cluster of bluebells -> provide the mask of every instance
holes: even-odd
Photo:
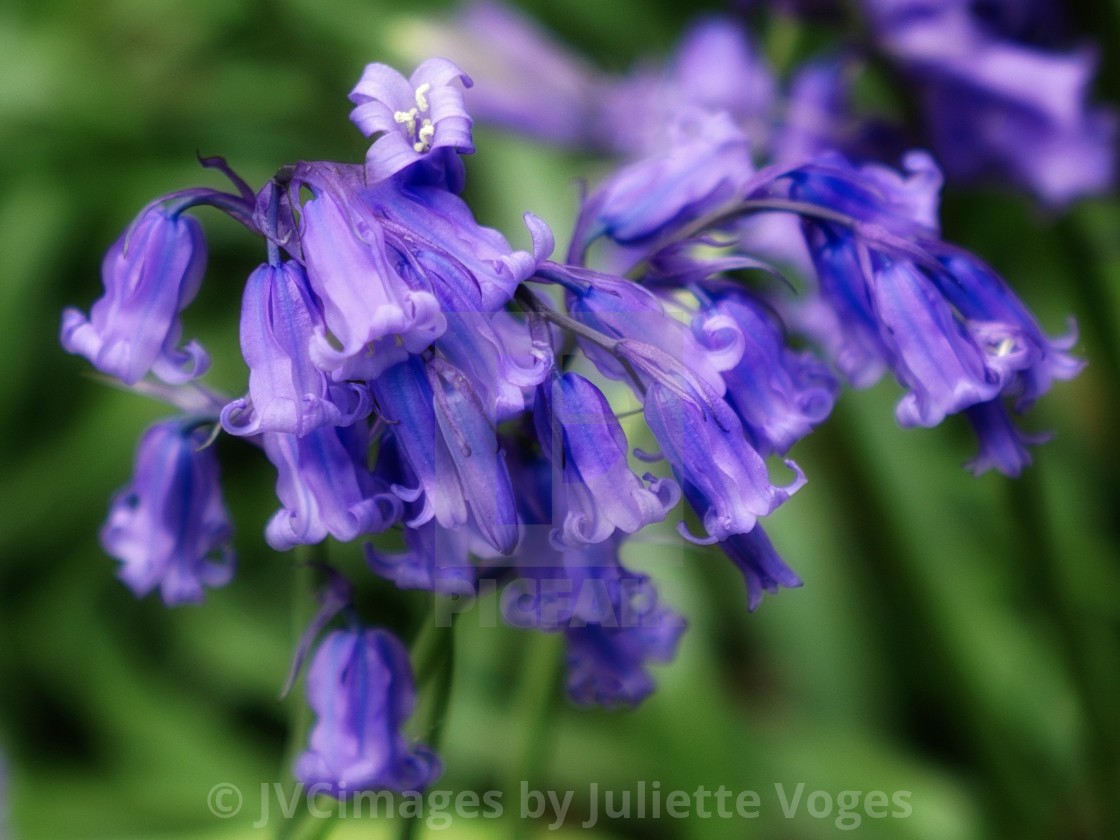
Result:
[[[915,102],[921,118],[919,145],[931,148],[943,169],[954,179],[997,183],[1028,191],[1046,205],[1059,208],[1082,196],[1108,191],[1116,177],[1116,145],[1120,121],[1115,109],[1091,103],[1091,88],[1098,57],[1096,48],[1072,38],[1057,0],[861,0],[854,4],[862,31],[851,31],[843,45],[797,65],[783,82],[739,24],[728,18],[708,18],[693,25],[665,66],[641,66],[623,77],[600,71],[513,10],[493,0],[466,5],[453,26],[430,25],[416,42],[479,70],[479,84],[468,100],[475,116],[552,143],[629,156],[658,150],[667,121],[684,105],[724,111],[748,135],[755,158],[773,162],[797,161],[829,147],[850,155],[893,158],[915,141],[913,130],[854,108],[856,82],[869,66],[886,65],[885,81],[903,84],[899,97]],[[773,6],[778,14],[851,19],[849,5],[836,0],[740,0],[739,8]]]
[[[113,500],[101,541],[138,597],[158,589],[167,605],[190,603],[230,581],[235,567],[213,438],[222,433],[259,447],[275,467],[278,508],[265,527],[265,540],[278,552],[333,539],[363,542],[369,569],[400,587],[465,598],[512,580],[521,590],[500,604],[507,624],[564,635],[569,696],[579,704],[632,707],[654,690],[649,665],[672,660],[686,622],[659,598],[654,580],[623,565],[624,546],[649,526],[668,521],[691,543],[717,546],[742,573],[752,611],[764,593],[801,584],[759,524],[807,481],[789,450],[829,416],[843,381],[862,388],[890,371],[905,390],[895,413],[903,426],[936,426],[953,413],[966,415],[981,442],[971,468],[1018,475],[1037,439],[1018,430],[1011,417],[1081,367],[1069,351],[1075,337],[1049,338],[1003,279],[974,255],[940,240],[937,215],[941,172],[929,153],[909,152],[900,168],[854,157],[832,130],[840,123],[837,68],[822,62],[800,72],[777,122],[778,85],[742,30],[730,20],[708,20],[692,30],[669,65],[608,83],[499,7],[478,7],[467,27],[487,30],[517,73],[466,99],[473,80],[448,58],[426,59],[408,79],[383,64],[369,64],[351,95],[353,123],[373,141],[362,164],[298,161],[255,191],[217,158],[202,161],[230,178],[232,190],[190,189],[162,196],[145,207],[104,257],[102,295],[87,314],[67,309],[60,341],[102,372],[181,409],[143,433],[131,482]],[[402,733],[417,703],[408,651],[391,631],[362,625],[336,572],[296,659],[315,646],[306,674],[307,698],[317,720],[295,768],[299,780],[341,797],[366,789],[413,790],[430,783],[441,770],[437,756]],[[558,255],[547,223],[526,213],[532,251],[515,251],[501,233],[478,224],[461,194],[473,138],[468,102],[550,139],[610,146],[619,166],[584,198],[567,255]],[[183,342],[180,315],[200,288],[206,259],[202,230],[188,210],[216,207],[265,243],[265,261],[248,277],[241,300],[240,345],[250,373],[244,394],[223,396],[199,384],[209,358],[196,341]],[[813,280],[794,307],[764,256],[802,265]],[[786,465],[785,484],[770,477],[776,460]],[[394,531],[402,551],[372,537]],[[318,638],[340,612],[349,620]],[[623,409],[640,405],[641,424]]]

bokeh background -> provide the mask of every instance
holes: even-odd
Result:
[[[605,819],[585,834],[605,838],[1080,838],[1120,836],[1120,582],[1117,403],[1120,398],[1120,199],[1086,199],[1065,214],[1044,213],[1021,194],[949,185],[942,216],[946,237],[979,252],[1008,278],[1054,333],[1075,313],[1088,368],[1042,401],[1026,424],[1056,433],[1020,482],[961,469],[974,444],[963,422],[903,432],[893,422],[894,383],[844,395],[830,423],[793,450],[811,483],[770,520],[774,542],[806,582],[747,613],[742,579],[718,556],[650,541],[629,548],[628,561],[652,573],[690,626],[675,663],[656,668],[660,689],[635,712],[573,709],[556,684],[557,638],[491,626],[478,610],[462,615],[454,631],[455,671],[443,734],[441,791],[505,791],[503,819],[460,819],[434,837],[570,837],[592,813],[594,791],[651,789],[758,791],[758,819]],[[97,297],[100,256],[141,206],[158,193],[222,180],[197,166],[196,155],[222,155],[254,186],[295,159],[361,160],[367,143],[349,123],[346,96],[366,61],[411,62],[419,17],[448,12],[449,3],[376,0],[6,0],[0,14],[0,690],[0,838],[118,838],[391,837],[402,829],[391,820],[278,818],[257,829],[261,785],[286,784],[294,737],[307,723],[300,696],[277,700],[309,602],[307,570],[264,546],[261,529],[274,507],[271,470],[261,453],[220,440],[226,496],[237,525],[238,577],[201,607],[165,610],[155,597],[138,602],[117,579],[96,538],[112,492],[127,480],[139,431],[168,411],[149,399],[109,388],[56,345],[60,310]],[[480,128],[466,192],[479,217],[525,248],[521,214],[529,209],[567,232],[578,200],[577,178],[601,173],[593,162]],[[619,71],[669,50],[689,15],[721,4],[642,0],[526,0],[519,4],[602,66]],[[211,384],[234,393],[245,386],[235,333],[241,286],[263,251],[228,220],[202,210],[211,250],[208,278],[185,323],[215,357]],[[812,791],[910,791],[908,818],[864,819],[852,832],[805,810],[787,819],[776,795]],[[332,545],[329,557],[358,579],[362,614],[411,638],[426,620],[428,601],[372,580],[352,547]],[[1097,98],[1120,102],[1118,5],[1104,1],[1068,5],[1077,27],[1103,49]],[[761,17],[758,33],[775,60],[787,64],[835,36],[778,15]],[[519,783],[574,793],[565,824],[517,819]],[[228,821],[212,815],[206,796],[220,782],[240,787],[246,806]]]

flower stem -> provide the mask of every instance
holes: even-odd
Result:
[[[432,751],[438,751],[445,728],[449,708],[454,670],[454,615],[445,624],[437,620],[438,611],[434,608],[427,613],[427,617],[412,646],[412,656],[416,677],[416,685],[423,705],[421,711],[414,718],[420,738]],[[422,821],[417,811],[414,815],[401,821],[398,837],[402,840],[413,840]]]
[[[558,701],[564,667],[564,645],[561,633],[536,633],[528,635],[522,655],[522,677],[513,700],[513,711],[516,716],[514,730],[520,749],[508,767],[509,774],[504,786],[508,803],[519,801],[522,782],[532,783],[543,775],[551,749],[551,741],[556,729],[553,713]],[[531,823],[511,808],[509,812],[513,820],[510,836],[514,840],[523,840],[531,835]]]

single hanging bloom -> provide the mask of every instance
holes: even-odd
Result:
[[[158,587],[165,605],[171,606],[202,601],[205,587],[222,587],[231,580],[235,560],[230,544],[232,529],[220,490],[218,461],[213,447],[204,447],[208,438],[205,429],[180,418],[157,422],[144,433],[138,447],[132,481],[115,496],[100,536],[106,552],[122,562],[118,575],[140,598]]]
[[[277,551],[287,550],[298,544],[316,544],[329,534],[344,542],[363,534],[380,533],[398,520],[402,509],[400,501],[366,467],[370,438],[369,428],[363,420],[347,427],[323,426],[299,437],[284,433],[263,433],[262,441],[266,454],[277,469],[276,492],[283,506],[266,525],[266,540]]]
[[[1024,411],[1039,397],[1048,392],[1053,382],[1073,379],[1084,367],[1086,362],[1068,353],[1077,340],[1076,326],[1071,322],[1065,335],[1054,338],[1046,336],[1033,315],[1006,282],[994,271],[974,256],[962,250],[935,245],[930,247],[946,270],[933,273],[933,280],[940,291],[1004,365],[1011,364],[1014,377],[1004,391],[1004,395],[1016,397],[1015,410]]]
[[[736,366],[721,372],[727,387],[725,398],[741,419],[748,438],[759,454],[786,453],[795,442],[805,436],[830,414],[837,391],[837,382],[825,365],[807,351],[799,353],[789,348],[775,318],[760,304],[739,290],[721,290],[709,296],[693,318],[692,328],[701,344],[716,349],[739,346]]]
[[[102,263],[103,296],[93,304],[88,319],[79,309],[69,308],[63,312],[60,342],[67,351],[87,357],[99,371],[118,378],[127,385],[134,385],[150,371],[167,383],[177,384],[201,376],[209,366],[209,358],[201,346],[193,341],[179,349],[182,329],[178,314],[193,300],[201,284],[207,255],[202,229],[195,219],[157,203],[150,204],[131,224],[109,250]]]
[[[386,247],[384,229],[342,178],[331,183],[324,181],[308,185],[316,195],[301,206],[300,240],[310,285],[322,302],[325,328],[316,328],[310,347],[311,360],[323,370],[335,370],[382,340],[395,344],[398,340],[408,352],[421,352],[447,327],[437,299],[428,291],[414,289],[400,276]]]
[[[680,490],[672,480],[646,475],[647,486],[629,467],[627,438],[604,395],[592,382],[575,373],[555,374],[538,388],[534,416],[537,436],[546,459],[553,465],[554,475],[553,497],[564,495],[566,513],[552,537],[559,545],[575,548],[605,540],[615,532],[633,533],[651,523],[661,521],[680,499]]]
[[[686,626],[685,619],[662,603],[648,576],[628,570],[620,562],[619,551],[626,535],[617,530],[605,540],[574,549],[556,543],[554,521],[566,519],[566,496],[553,497],[554,484],[551,466],[541,459],[528,458],[523,450],[512,469],[517,490],[524,534],[508,574],[515,579],[504,586],[501,606],[503,619],[512,626],[549,632],[564,632],[567,649],[567,687],[570,698],[579,705],[636,706],[656,687],[647,665],[672,661]]]
[[[721,397],[698,390],[699,382],[693,382],[688,393],[655,381],[646,394],[645,417],[686,496],[702,519],[706,536],[697,538],[689,534],[682,521],[678,529],[687,539],[700,544],[708,544],[751,531],[759,518],[770,514],[805,484],[805,476],[791,460],[785,462],[795,473],[795,480],[783,489],[772,484],[764,461],[747,440],[739,417]]]
[[[367,138],[377,135],[366,156],[366,169],[371,183],[382,181],[421,161],[433,164],[444,176],[452,192],[459,192],[462,185],[462,165],[457,155],[473,153],[472,121],[463,104],[462,87],[471,87],[471,79],[452,62],[443,58],[433,58],[421,63],[407,80],[394,68],[378,63],[369,63],[349,97],[356,107],[351,111],[351,119]]]
[[[980,449],[975,458],[965,464],[977,477],[992,468],[1012,478],[1017,478],[1023,469],[1033,461],[1027,445],[1037,445],[1048,441],[1052,435],[1047,433],[1027,434],[1020,431],[1013,423],[1006,407],[999,399],[971,406],[964,413],[974,429]]]
[[[253,435],[264,431],[285,433],[300,436],[324,425],[347,425],[370,411],[368,392],[363,385],[332,383],[324,372],[313,364],[308,349],[314,335],[323,333],[325,329],[322,313],[312,296],[304,269],[298,262],[288,260],[277,266],[263,264],[249,277],[243,296],[240,332],[242,354],[250,370],[248,396],[227,404],[220,415],[223,428],[234,435]]]
[[[516,546],[518,529],[514,498],[504,454],[498,443],[494,417],[479,397],[479,387],[464,373],[437,356],[426,361],[414,356],[386,371],[370,384],[382,416],[393,426],[394,437],[418,485],[413,488],[394,486],[393,491],[405,502],[423,501],[420,512],[405,524],[416,528],[434,517],[442,527],[457,531],[470,521],[492,547],[506,555]]]
[[[314,656],[307,677],[307,697],[317,719],[311,731],[308,749],[298,757],[295,767],[296,779],[308,788],[323,790],[341,800],[360,792],[372,790],[411,791],[424,788],[439,775],[441,768],[438,758],[423,745],[412,745],[401,730],[415,709],[416,699],[408,653],[396,637],[382,629],[334,631],[324,639]]]

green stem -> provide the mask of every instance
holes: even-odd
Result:
[[[291,571],[292,579],[291,613],[292,631],[292,651],[296,650],[305,631],[318,609],[316,590],[318,584],[316,566],[326,565],[330,557],[326,543],[316,545],[296,547],[294,561]],[[311,723],[312,713],[305,700],[302,691],[294,688],[286,699],[289,704],[288,742],[282,775],[289,790],[297,784],[294,774],[295,763],[306,742]],[[305,817],[282,820],[277,835],[277,840],[286,840],[298,836],[298,832],[313,816],[308,808]],[[324,825],[312,837],[324,837],[333,820],[321,820]],[[303,681],[297,680],[295,685],[301,686]]]
[[[513,701],[513,711],[518,714],[514,730],[518,736],[516,743],[521,745],[515,759],[508,767],[509,774],[504,785],[507,803],[517,803],[521,794],[520,786],[523,781],[531,783],[543,776],[551,749],[551,743],[556,727],[553,715],[560,694],[564,665],[564,641],[561,633],[534,632],[527,637],[521,660],[523,665],[522,674]],[[515,840],[522,840],[530,836],[531,822],[521,818],[519,810],[509,806],[508,812],[513,820],[509,836]]]
[[[421,740],[433,751],[438,751],[446,726],[454,672],[454,618],[443,627],[436,619],[436,610],[428,611],[426,620],[412,646],[412,658],[416,675],[416,685],[422,699],[422,708],[413,720],[417,723],[416,730]],[[418,814],[401,822],[399,833],[400,840],[413,840],[422,822]]]

